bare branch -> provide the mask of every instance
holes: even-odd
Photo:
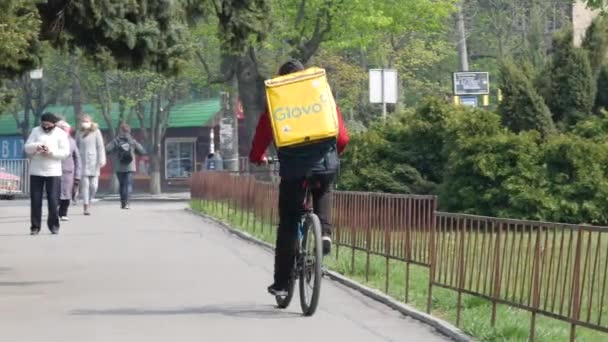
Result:
[[[305,16],[306,2],[306,0],[301,0],[298,10],[298,13],[296,18],[295,25],[296,28],[300,26],[302,23]]]

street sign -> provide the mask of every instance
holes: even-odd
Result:
[[[398,75],[396,70],[390,69],[369,69],[369,87],[370,103],[389,103],[393,104],[397,103],[398,93]]]
[[[382,103],[383,111],[383,119],[386,120],[386,112],[387,114],[386,104],[389,103],[393,104],[397,103],[398,93],[398,78],[397,71],[393,69],[369,69],[369,89],[370,103]]]
[[[478,100],[477,96],[461,96],[460,99],[460,104],[465,106],[476,107],[478,106]]]
[[[454,95],[458,96],[467,95],[484,95],[489,94],[490,89],[489,74],[488,72],[454,72],[453,75],[453,89]]]

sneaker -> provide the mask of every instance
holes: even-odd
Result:
[[[277,286],[274,283],[267,288],[268,292],[269,293],[274,296],[284,297],[288,295],[288,290]]]
[[[52,235],[57,235],[59,233],[59,229],[57,228],[52,228],[54,229],[50,229]]]
[[[30,235],[38,235],[40,233],[40,229],[32,229],[30,233]]]
[[[65,216],[63,216],[59,218],[61,219],[59,220],[64,221],[69,221],[69,217]]]
[[[125,211],[126,210],[129,210],[130,208],[129,202],[128,204],[127,202],[124,206]]]
[[[331,247],[332,243],[331,237],[327,236],[323,236],[322,239],[322,245],[323,255],[329,255],[331,251]]]

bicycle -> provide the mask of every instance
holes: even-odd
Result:
[[[322,275],[322,243],[321,224],[317,215],[313,213],[312,198],[312,193],[310,187],[311,178],[307,178],[304,182],[305,194],[302,214],[298,226],[298,235],[296,255],[289,282],[287,296],[277,296],[275,297],[278,308],[283,309],[287,308],[290,304],[294,294],[296,280],[299,280],[300,303],[304,316],[312,316],[315,312],[317,308],[320,295]],[[272,160],[268,159],[268,164],[279,163],[276,159]]]

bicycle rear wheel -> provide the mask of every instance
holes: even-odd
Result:
[[[306,215],[304,222],[301,255],[302,263],[299,276],[299,286],[301,307],[305,316],[310,316],[314,314],[317,308],[320,295],[322,275],[322,245],[321,226],[320,221],[317,215],[311,213]]]

